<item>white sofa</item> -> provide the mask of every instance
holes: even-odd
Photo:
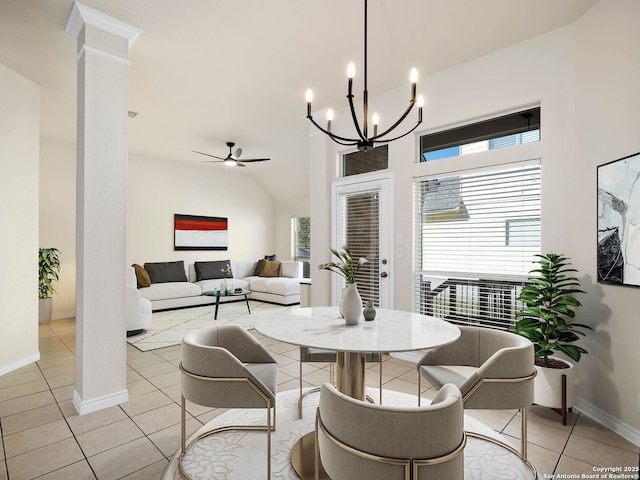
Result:
[[[280,277],[261,277],[253,275],[257,262],[242,262],[230,261],[233,277],[226,279],[228,289],[241,288],[251,290],[250,299],[285,305],[292,305],[300,302],[300,284],[303,274],[303,262],[281,261]],[[196,281],[195,267],[193,263],[185,264],[185,272],[188,282],[176,282],[154,283],[147,287],[143,287],[136,289],[141,298],[149,300],[153,311],[200,305],[213,304],[217,299],[212,296],[202,296],[203,292],[212,291],[220,287],[221,279],[213,279]],[[127,284],[136,285],[135,271],[133,267],[129,267]],[[220,302],[239,300],[238,297],[221,297]]]

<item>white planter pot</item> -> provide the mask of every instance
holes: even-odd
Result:
[[[359,323],[363,310],[362,299],[357,289],[355,282],[347,285],[346,291],[341,302],[341,311],[347,325],[355,325]]]
[[[572,408],[574,403],[575,383],[575,367],[571,362],[555,357],[551,357],[570,366],[567,368],[560,369],[536,366],[537,374],[534,381],[534,403],[540,405],[552,408],[562,409],[562,374],[567,376],[566,408]]]
[[[44,324],[48,324],[51,320],[52,314],[52,297],[43,299],[39,299],[39,323],[40,325]]]

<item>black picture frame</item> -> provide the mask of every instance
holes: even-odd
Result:
[[[202,250],[213,251],[217,250],[221,251],[228,250],[228,218],[224,217],[215,217],[192,215],[174,214],[174,250]]]
[[[597,166],[597,283],[640,287],[640,152]]]

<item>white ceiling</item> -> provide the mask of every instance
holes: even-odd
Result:
[[[228,140],[243,148],[243,158],[270,157],[272,161],[252,164],[239,171],[254,176],[275,199],[304,197],[308,191],[308,131],[304,93],[307,88],[314,88],[314,110],[329,106],[339,110],[346,105],[346,65],[352,60],[362,72],[363,42],[363,0],[83,0],[83,4],[135,26],[143,31],[130,50],[130,109],[140,114],[129,122],[130,152],[148,157],[187,162],[202,162],[206,158],[191,152],[196,149],[225,157]],[[408,72],[413,65],[424,77],[575,21],[599,0],[372,0],[369,4],[369,87],[370,97],[408,83]],[[75,141],[76,41],[64,31],[73,4],[72,0],[0,0],[0,63],[42,86],[42,136]],[[226,166],[212,163],[209,167],[223,172]],[[363,88],[355,84],[356,93]]]

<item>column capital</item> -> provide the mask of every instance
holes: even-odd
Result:
[[[123,38],[127,39],[129,49],[143,30],[138,28],[91,8],[77,2],[74,2],[73,8],[65,29],[70,35],[77,39],[85,25],[89,24]]]

